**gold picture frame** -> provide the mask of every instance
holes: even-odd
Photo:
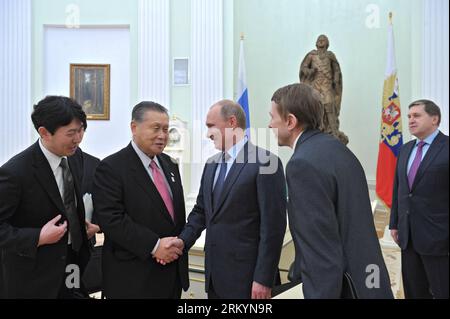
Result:
[[[70,97],[75,100],[81,105],[87,116],[87,120],[110,120],[110,64],[70,64]]]

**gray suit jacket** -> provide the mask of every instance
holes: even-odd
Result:
[[[243,299],[251,297],[251,289],[253,281],[269,287],[273,285],[279,261],[286,225],[286,189],[282,164],[278,157],[249,143],[247,143],[236,159],[226,178],[218,209],[212,210],[212,199],[213,183],[220,154],[211,158],[205,166],[196,205],[188,218],[188,222],[179,237],[184,240],[186,249],[190,249],[206,227],[205,256],[206,284],[206,291],[209,290],[210,280],[212,280],[215,292],[222,298],[236,298]],[[274,168],[270,174],[263,174],[270,169]]]
[[[341,298],[343,291],[343,276],[345,271],[351,276],[359,298],[393,298],[388,273],[383,259],[374,224],[366,179],[362,166],[352,152],[335,138],[317,131],[305,131],[299,140],[294,154],[288,163],[286,171],[289,195],[288,212],[291,233],[294,239],[296,252],[295,271],[297,277],[302,276],[303,288],[305,298]],[[366,287],[366,279],[372,282],[370,275],[375,275],[374,279],[380,288],[371,288]]]

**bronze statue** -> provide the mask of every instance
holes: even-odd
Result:
[[[329,45],[329,41],[326,35],[319,35],[316,45],[317,49],[312,51],[307,54],[302,63],[300,69],[300,82],[310,85],[320,93],[322,102],[325,110],[323,122],[324,126],[324,132],[328,133],[336,137],[343,143],[347,145],[349,141],[347,136],[343,132],[339,131],[339,118],[341,106],[342,92],[342,75],[339,64],[333,52],[328,51]]]

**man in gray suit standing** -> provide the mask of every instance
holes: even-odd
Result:
[[[374,225],[367,184],[363,168],[353,153],[335,138],[320,131],[324,111],[317,91],[304,84],[294,84],[277,90],[272,99],[271,120],[269,127],[274,129],[280,146],[288,146],[294,149],[294,154],[288,163],[286,172],[289,196],[288,211],[290,230],[294,239],[296,255],[294,267],[294,277],[303,279],[303,295],[308,299],[367,298],[393,298],[388,273],[381,252]]]
[[[206,289],[209,299],[263,299],[270,298],[277,271],[286,225],[286,197],[283,167],[278,157],[248,142],[244,132],[246,128],[246,116],[241,106],[232,101],[224,100],[212,106],[207,116],[208,137],[213,141],[220,153],[208,160],[202,176],[201,185],[196,204],[189,216],[187,223],[179,237],[183,242],[185,251],[192,247],[206,227],[205,251]]]

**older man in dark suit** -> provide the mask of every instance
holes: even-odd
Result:
[[[402,249],[402,269],[405,298],[449,298],[449,160],[449,137],[441,133],[438,129],[441,121],[441,113],[439,108],[434,102],[427,100],[419,100],[409,105],[409,127],[411,134],[417,138],[402,147],[398,160],[394,188],[390,227],[392,236]]]
[[[283,166],[278,157],[248,142],[244,134],[246,127],[246,118],[242,107],[232,101],[222,100],[211,107],[206,120],[208,135],[221,152],[209,160],[204,169],[196,204],[188,218],[188,222],[179,237],[186,251],[192,246],[206,228],[205,256],[206,284],[205,288],[209,298],[214,299],[224,298],[229,299],[259,299],[270,298],[277,272],[286,225],[286,199]]]
[[[320,131],[324,111],[317,91],[304,84],[295,84],[280,89],[273,95],[272,102],[270,127],[274,129],[280,146],[288,146],[295,150],[286,170],[289,197],[288,210],[290,229],[294,240],[296,252],[294,278],[300,277],[303,281],[303,290],[305,298],[311,299],[326,298],[392,298],[389,276],[383,259],[374,224],[366,179],[361,165],[352,152],[335,138]]]
[[[93,236],[94,232],[88,228],[88,235],[85,226],[84,207],[80,192],[81,174],[81,164],[76,157],[71,157],[76,151],[86,124],[86,116],[81,107],[74,101],[65,97],[49,96],[34,106],[32,121],[40,136],[39,141],[10,160],[0,168],[0,191],[2,198],[0,202],[0,246],[2,257],[2,265],[4,293],[6,298],[75,298],[83,295],[79,290],[80,276],[89,258],[88,238]]]
[[[131,127],[133,139],[127,147],[103,160],[97,168],[94,179],[93,199],[95,211],[101,228],[105,235],[105,241],[103,247],[103,281],[104,295],[108,298],[180,298],[182,288],[187,291],[189,284],[187,255],[180,256],[182,251],[169,243],[181,232],[185,222],[185,207],[183,191],[178,165],[163,152],[168,140],[169,117],[166,109],[157,103],[143,102],[133,108]],[[161,260],[171,264],[164,266],[156,261]]]

